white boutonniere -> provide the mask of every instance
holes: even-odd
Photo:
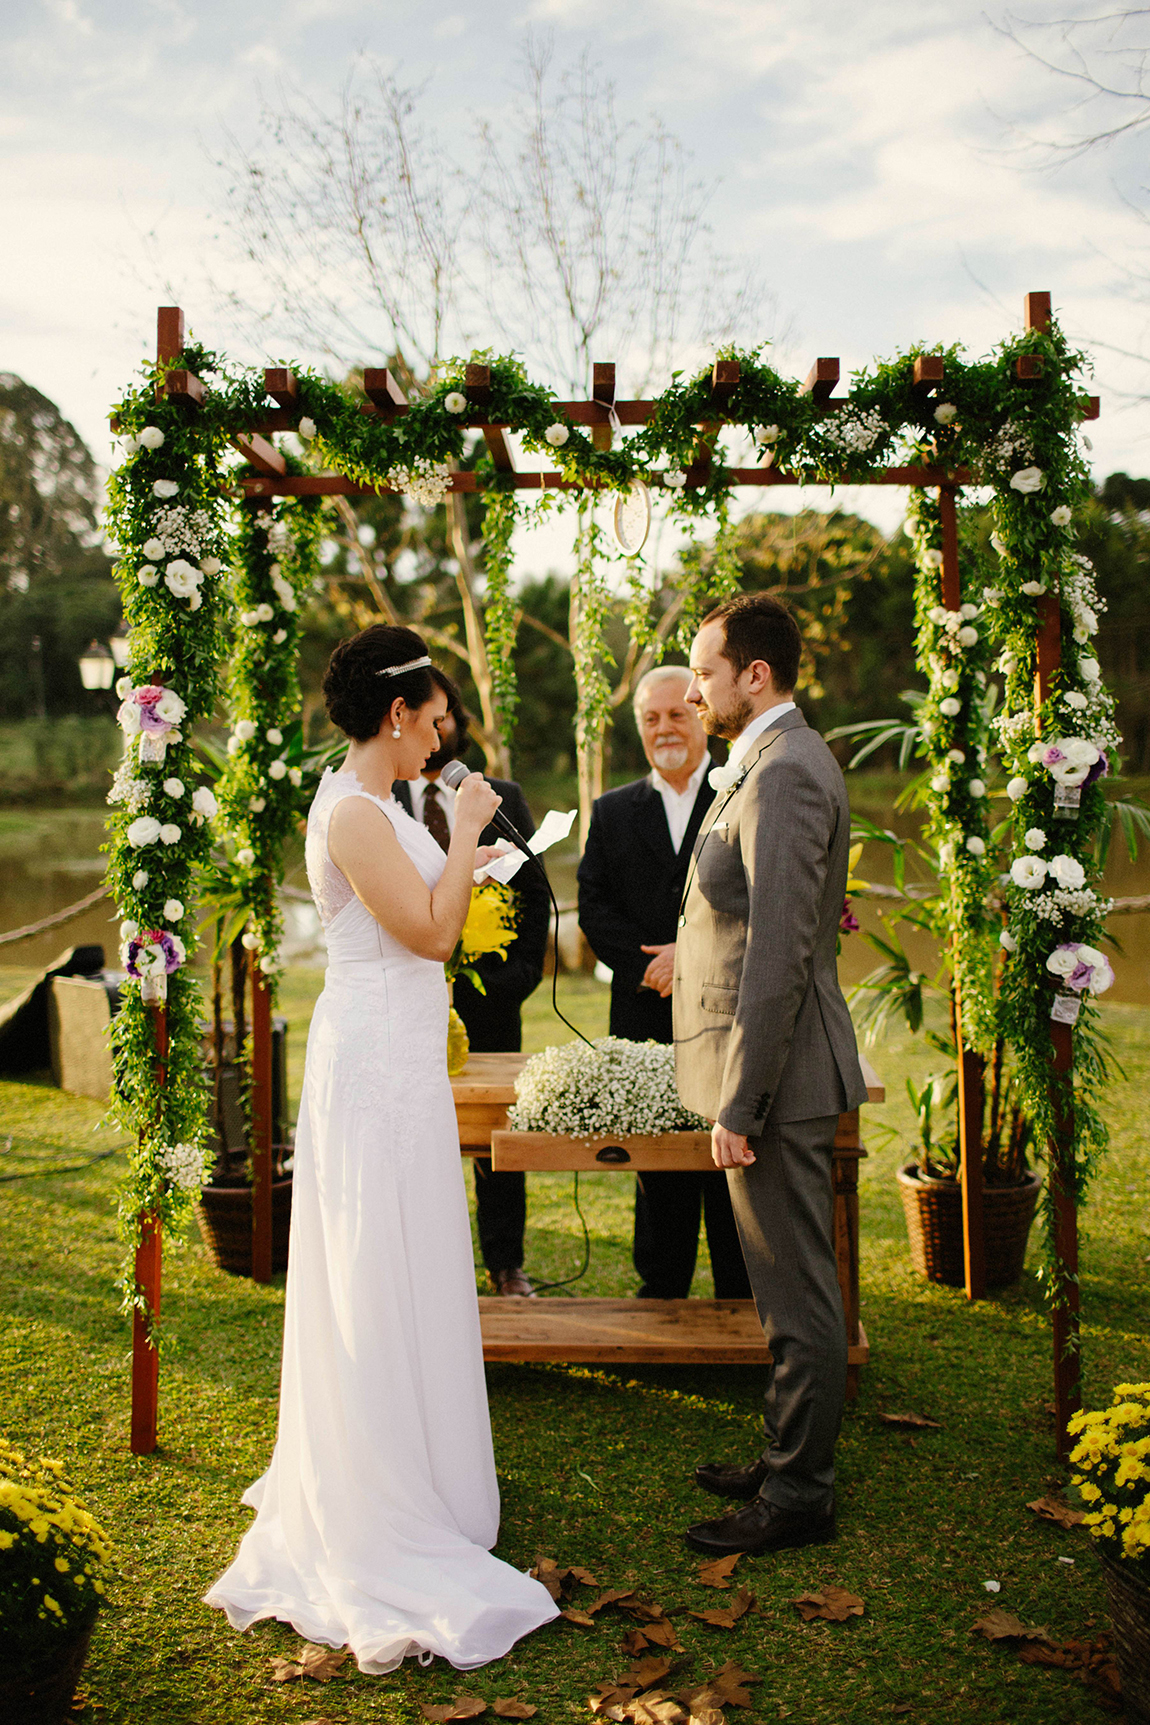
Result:
[[[724,791],[732,789],[739,785],[749,769],[745,762],[741,761],[732,765],[718,766],[711,769],[708,774],[708,785],[716,791]]]

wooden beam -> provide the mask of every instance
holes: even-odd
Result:
[[[606,421],[592,426],[592,443],[597,450],[607,451],[611,450],[613,438],[613,425],[609,413],[614,408],[616,387],[616,367],[613,362],[593,363],[592,400],[607,411]]]
[[[134,1257],[134,1281],[144,1300],[144,1312],[135,1306],[133,1313],[130,1438],[131,1454],[147,1455],[156,1451],[158,1435],[158,1389],[159,1357],[151,1327],[160,1314],[162,1274],[162,1229],[159,1217],[153,1211],[143,1210],[138,1215],[139,1238]],[[167,1080],[168,1041],[167,1010],[163,1002],[151,1001],[147,1009],[152,1034],[158,1081],[162,1090]]]
[[[205,387],[199,378],[192,372],[181,369],[168,371],[160,393],[189,407],[202,405],[206,394]]]
[[[252,1280],[268,1284],[272,1278],[272,1254],[273,1232],[272,1196],[273,1033],[270,988],[257,962],[251,965],[252,1003],[251,1121],[252,1125]]]
[[[468,364],[465,368],[465,393],[470,404],[477,407],[485,407],[490,401],[491,396],[490,377],[490,367],[479,364]]]
[[[727,408],[739,384],[741,371],[739,362],[728,360],[716,360],[712,369],[711,384],[711,400],[715,407],[723,411]]]
[[[160,306],[157,315],[157,363],[161,366],[170,365],[177,359],[185,344],[185,321],[182,309],[175,306]]]
[[[289,410],[297,406],[298,400],[298,382],[294,374],[289,368],[264,368],[265,392],[283,408]]]
[[[1086,404],[1082,415],[1083,421],[1094,421],[1100,418],[1100,398],[1096,396],[1088,396],[1086,400]]]
[[[1015,362],[1015,374],[1018,382],[1032,382],[1040,380],[1044,373],[1045,358],[1040,354],[1026,354],[1018,357]]]
[[[801,394],[811,394],[816,402],[821,404],[828,401],[840,378],[840,360],[836,357],[819,357],[799,390]]]
[[[251,465],[264,475],[281,476],[286,473],[286,458],[275,446],[256,433],[236,435],[232,440],[234,445]]]
[[[504,428],[500,426],[486,425],[483,429],[483,436],[494,467],[499,473],[515,472],[515,464],[513,452],[508,442]]]
[[[944,356],[940,354],[919,355],[914,361],[913,374],[913,386],[916,391],[927,393],[941,385],[944,377]]]
[[[1036,330],[1045,331],[1049,329],[1052,319],[1051,293],[1043,291],[1027,293],[1024,298],[1024,323],[1027,330]]]
[[[363,375],[363,390],[379,414],[384,417],[394,417],[397,409],[408,405],[406,395],[392,373],[387,368],[365,368]]]

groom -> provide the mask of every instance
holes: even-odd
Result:
[[[866,1100],[851,1021],[837,980],[836,941],[847,879],[850,821],[843,775],[824,741],[807,726],[792,697],[803,647],[798,629],[787,608],[765,593],[732,598],[706,616],[691,646],[688,695],[708,731],[731,742],[728,764],[710,775],[718,791],[695,847],[677,937],[673,994],[677,1085],[684,1105],[711,1120],[713,1161],[725,1170],[757,1312],[773,1357],[766,1388],[764,1453],[750,1465],[707,1464],[696,1471],[697,1484],[716,1495],[744,1500],[740,1509],[688,1529],[687,1542],[706,1553],[762,1552],[828,1541],[835,1533],[833,1455],[845,1398],[847,1347],[833,1238],[832,1150],[839,1114]]]

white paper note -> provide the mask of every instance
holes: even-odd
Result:
[[[497,841],[501,855],[473,873],[476,885],[487,878],[508,884],[527,860],[522,850],[504,838]],[[531,850],[536,856],[568,836],[575,819],[575,810],[564,813],[552,810],[547,813],[537,832],[527,841]]]

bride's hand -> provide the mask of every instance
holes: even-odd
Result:
[[[495,845],[477,847],[475,858],[475,868],[479,869],[507,854],[508,851],[516,847],[508,845],[505,840]]]
[[[456,792],[455,819],[457,825],[469,826],[478,832],[490,822],[502,799],[492,790],[480,772],[472,772],[461,784]]]

